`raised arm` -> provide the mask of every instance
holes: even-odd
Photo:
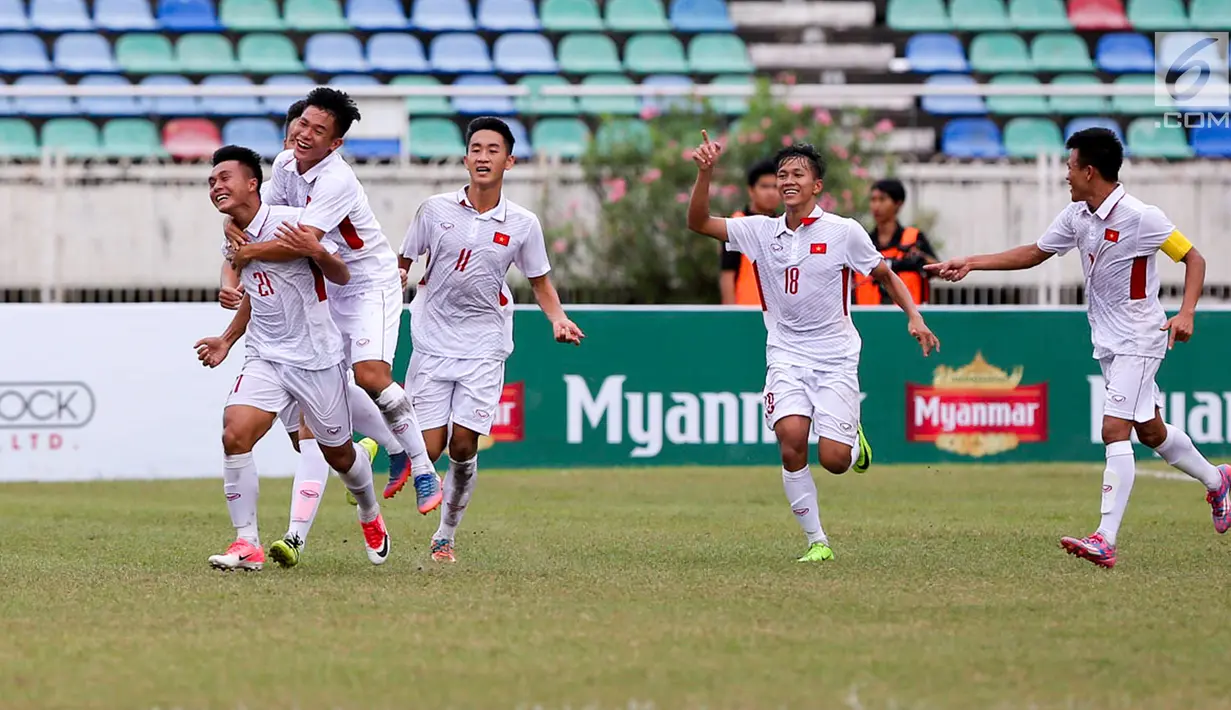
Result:
[[[687,226],[692,231],[722,241],[727,241],[727,229],[725,220],[710,214],[709,192],[713,169],[721,153],[721,146],[710,142],[706,130],[701,130],[703,140],[694,153],[694,159],[698,167],[698,175],[692,191],[687,214]]]

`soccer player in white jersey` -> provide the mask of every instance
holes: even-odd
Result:
[[[259,481],[252,451],[291,398],[298,402],[325,462],[335,469],[356,498],[368,556],[372,564],[383,564],[391,547],[372,482],[371,459],[375,452],[374,441],[368,448],[351,442],[352,435],[342,338],[328,311],[326,279],[344,285],[352,277],[332,242],[317,242],[309,257],[282,262],[248,261],[239,272],[247,294],[223,336],[202,339],[195,345],[202,363],[213,368],[222,362],[236,341],[246,333],[246,360],[228,396],[223,422],[224,490],[237,538],[224,553],[208,558],[213,568],[259,570],[265,561],[256,523]],[[256,243],[272,241],[283,222],[297,223],[302,218],[301,209],[263,205],[259,192],[262,176],[259,156],[244,147],[227,146],[215,152],[209,184],[211,201]]]
[[[471,121],[466,133],[468,185],[457,191],[433,196],[422,204],[402,243],[401,268],[427,254],[426,270],[411,305],[412,356],[407,379],[431,459],[436,460],[448,446],[449,459],[440,524],[430,543],[433,560],[455,562],[454,537],[477,481],[478,437],[489,434],[503,389],[505,361],[513,350],[513,298],[505,279],[510,266],[515,264],[530,281],[536,299],[552,325],[556,341],[578,344],[585,335],[565,314],[549,275],[550,268],[541,227],[536,214],[507,199],[502,190],[504,173],[513,166],[514,138],[507,124],[497,118],[483,117]]]
[[[1163,400],[1154,378],[1166,354],[1176,341],[1187,342],[1193,333],[1193,315],[1204,284],[1205,260],[1161,210],[1126,193],[1118,178],[1123,159],[1123,147],[1114,133],[1100,127],[1075,132],[1068,140],[1068,178],[1072,202],[1055,219],[1038,242],[998,253],[953,259],[927,267],[949,281],[958,281],[974,270],[1019,270],[1037,266],[1052,256],[1078,249],[1085,277],[1094,356],[1098,360],[1106,383],[1102,432],[1106,456],[1099,528],[1086,538],[1062,537],[1060,544],[1065,551],[1107,568],[1115,566],[1117,537],[1135,478],[1135,460],[1130,436],[1135,429],[1141,443],[1155,450],[1164,461],[1205,484],[1215,530],[1224,534],[1231,526],[1228,494],[1231,489],[1231,477],[1227,465],[1216,467],[1205,459],[1184,431],[1164,422],[1159,411]],[[1159,250],[1187,267],[1183,300],[1179,313],[1169,320],[1160,303],[1156,255]]]
[[[782,217],[752,216],[725,219],[710,214],[709,194],[712,170],[722,151],[702,130],[703,141],[693,155],[699,171],[688,207],[687,228],[726,243],[727,250],[742,252],[752,264],[761,293],[767,334],[767,373],[764,393],[766,421],[778,437],[784,488],[790,507],[810,544],[800,562],[822,562],[835,557],[820,521],[816,488],[808,463],[809,433],[818,435],[818,461],[833,474],[867,470],[873,456],[860,425],[860,392],[858,368],[862,342],[848,312],[853,272],[874,277],[908,316],[908,329],[927,355],[940,345],[914,304],[907,288],[868,240],[866,232],[857,221],[821,210],[816,203],[823,187],[824,161],[813,147],[801,144],[783,149],[775,158],[778,189],[787,212]]]

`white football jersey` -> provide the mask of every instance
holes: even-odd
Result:
[[[750,216],[726,219],[728,239],[725,249],[744,253],[751,263],[761,296],[767,333],[767,362],[771,365],[795,365],[818,369],[830,369],[857,365],[862,342],[849,314],[850,292],[853,271],[866,276],[883,260],[860,224],[855,220],[824,212],[818,206],[794,232],[787,228],[785,217]]]
[[[349,165],[335,151],[301,176],[292,149],[279,154],[274,162],[268,190],[262,192],[262,198],[272,204],[303,208],[302,224],[320,229],[326,233],[325,239],[337,241],[340,255],[350,268],[351,280],[347,285],[329,284],[330,292],[345,296],[353,293],[388,287],[400,283],[396,257],[369,205],[366,193]]]
[[[550,271],[541,225],[535,214],[502,196],[496,208],[481,214],[470,204],[465,189],[433,196],[422,204],[404,239],[401,254],[413,260],[427,254],[426,270],[411,305],[411,329],[414,352],[461,359],[488,358],[505,359],[513,352],[512,294],[505,280],[510,266],[514,264],[529,278],[541,277]]]
[[[1062,255],[1075,248],[1081,253],[1095,359],[1117,355],[1129,355],[1164,358],[1167,350],[1168,332],[1161,330],[1167,319],[1158,297],[1160,285],[1156,262],[1157,252],[1176,229],[1162,211],[1126,193],[1122,184],[1092,213],[1084,201],[1071,203],[1056,218],[1036,245],[1043,251]]]

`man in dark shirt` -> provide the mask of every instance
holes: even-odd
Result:
[[[906,284],[917,304],[928,302],[930,294],[929,275],[922,269],[925,264],[937,263],[936,254],[923,232],[913,227],[904,227],[898,220],[898,213],[906,197],[904,185],[897,179],[884,179],[875,183],[871,189],[870,206],[876,225],[869,233],[870,240],[886,259],[890,267]],[[853,298],[857,305],[892,304],[891,300],[874,280],[860,277],[857,282]]]
[[[720,289],[722,305],[762,305],[751,263],[740,253],[723,250],[721,254]],[[747,174],[748,202],[743,211],[735,213],[732,217],[756,215],[777,217],[780,199],[776,184],[776,165],[770,160],[765,160],[752,165]]]

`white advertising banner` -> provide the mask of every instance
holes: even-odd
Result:
[[[242,340],[222,366],[211,370],[199,364],[193,346],[202,337],[221,334],[233,314],[213,304],[0,304],[0,481],[74,481],[98,479],[157,479],[222,477],[221,421],[224,401],[243,363]],[[297,457],[281,425],[277,422],[254,451],[261,476],[291,476]]]

